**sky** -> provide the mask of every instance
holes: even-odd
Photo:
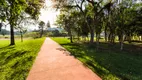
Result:
[[[56,25],[54,25],[55,21],[56,21],[56,17],[60,12],[55,9],[52,8],[53,2],[50,0],[45,0],[45,4],[46,8],[41,9],[40,13],[41,11],[41,13],[39,17],[39,20],[44,21],[46,24],[49,20],[51,27],[56,27]],[[36,25],[33,25],[28,28],[31,30],[38,29],[38,25],[34,26]]]
[[[55,20],[56,22],[56,17],[59,13],[60,12],[52,8],[53,3],[49,0],[45,0],[47,1],[45,3],[47,8],[45,9],[41,9],[41,14],[39,18],[41,20],[45,22],[46,24],[49,20],[50,21],[51,27],[56,27],[54,24]]]

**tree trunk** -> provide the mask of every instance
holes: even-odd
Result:
[[[124,44],[123,45],[124,39],[125,36],[122,34],[120,38],[120,50],[123,50]]]
[[[21,42],[23,42],[23,33],[21,32],[20,31],[21,35]]]
[[[90,43],[93,43],[94,41],[94,30],[92,28],[90,31],[91,38],[90,39]]]
[[[108,42],[111,43],[111,31],[108,36]]]
[[[105,25],[105,33],[104,31],[105,35],[105,42],[107,42],[108,41],[107,36],[107,27]]]
[[[113,44],[114,44],[115,40],[115,35],[116,34],[112,33],[110,35],[110,43]]]
[[[43,34],[43,30],[42,28],[40,35],[40,39],[41,38]]]
[[[96,47],[97,51],[99,48],[99,44],[100,34],[97,34],[96,32]]]
[[[10,37],[10,45],[15,45],[14,33],[14,29],[13,25],[10,25],[10,34],[11,32]]]
[[[115,34],[112,35],[112,40],[111,40],[114,45],[115,41]]]
[[[70,42],[73,43],[73,38],[72,33],[69,27],[68,30],[68,34],[70,38]]]
[[[128,42],[131,43],[131,35],[130,33],[127,37]]]
[[[71,34],[70,37],[70,42],[73,43],[73,38]]]
[[[121,40],[120,45],[120,49],[122,52],[123,48],[123,42]]]

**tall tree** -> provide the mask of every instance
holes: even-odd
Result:
[[[10,36],[11,34],[10,41],[10,45],[15,45],[14,34],[14,28],[17,24],[17,22],[19,18],[20,15],[21,17],[21,13],[25,12],[29,14],[31,16],[32,16],[33,19],[37,19],[40,12],[40,7],[41,9],[43,2],[44,4],[44,0],[2,0],[2,3],[0,3],[1,9],[0,7],[1,11],[0,13],[3,15],[0,16],[2,21],[7,21],[9,23],[10,27],[10,34],[11,32]]]
[[[40,39],[42,37],[43,33],[43,31],[45,24],[43,21],[40,21],[39,23],[40,35]]]
[[[89,30],[90,35],[91,37],[90,41],[91,43],[94,42],[94,36],[96,32],[96,42],[98,47],[99,45],[100,34],[103,30],[105,33],[105,40],[111,42],[109,43],[114,43],[115,41],[115,37],[118,36],[119,38],[120,45],[120,49],[123,50],[123,44],[125,36],[126,36],[130,43],[131,41],[131,37],[133,34],[138,35],[138,34],[141,35],[141,14],[142,9],[141,8],[141,4],[137,3],[139,4],[133,3],[133,1],[131,0],[122,0],[118,2],[117,1],[119,0],[107,0],[109,1],[103,0],[52,0],[54,1],[56,5],[54,6],[62,11],[66,12],[70,19],[68,22],[68,24],[73,24],[70,26],[68,26],[69,28],[72,32],[75,31],[79,32],[81,31],[85,32],[85,30]],[[76,16],[71,14],[75,11],[75,10],[80,12],[77,12],[81,15]],[[58,21],[58,22],[62,22],[62,19]],[[84,25],[88,27],[86,27],[82,26]],[[138,5],[140,6],[138,8],[137,4]],[[74,22],[74,23],[71,22],[75,21]],[[68,10],[63,10],[66,9]],[[73,16],[73,20],[72,18]],[[60,26],[62,26],[61,24]],[[134,7],[135,6],[137,7]],[[81,17],[78,17],[79,16]]]
[[[47,24],[47,28],[51,28],[50,21],[48,21]]]

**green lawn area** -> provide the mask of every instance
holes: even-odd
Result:
[[[28,75],[29,72],[32,66],[33,62],[34,61],[36,56],[39,51],[42,44],[45,39],[46,38],[41,38],[39,39],[28,39],[23,41],[25,42],[20,42],[20,40],[16,40],[16,45],[14,46],[8,46],[9,44],[9,40],[0,40],[0,80],[25,80]]]
[[[81,61],[82,61],[84,65],[89,67],[91,69],[97,74],[104,80],[142,80],[142,48],[141,43],[127,44],[124,45],[125,50],[124,51],[120,51],[119,48],[119,44],[111,45],[111,46],[105,43],[104,42],[100,43],[100,50],[98,51],[95,50],[96,47],[95,44],[91,44],[91,45],[87,43],[70,43],[70,41],[66,38],[55,38],[57,37],[53,38],[52,39],[57,42],[64,47],[69,51],[71,52],[71,54]],[[108,48],[109,47],[111,48]]]

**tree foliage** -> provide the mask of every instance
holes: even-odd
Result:
[[[21,18],[23,15],[24,17],[23,13],[28,14],[30,16],[31,16],[32,19],[38,19],[38,17],[40,13],[40,8],[42,8],[44,1],[45,0],[0,0],[0,15],[1,13],[0,18],[1,22],[5,22],[7,21],[9,23],[10,27],[11,35],[10,33],[11,37],[10,45],[14,45],[15,44],[14,39],[14,27],[18,25],[17,23],[20,17]]]
[[[41,21],[40,20],[39,25],[40,37],[42,37],[43,33],[44,25],[45,27],[45,22]]]
[[[50,28],[51,27],[50,22],[49,20],[47,23],[47,28]]]
[[[126,39],[130,44],[132,36],[137,35],[139,35],[140,37],[142,30],[142,16],[141,18],[142,10],[141,3],[139,3],[137,4],[130,0],[124,0],[120,2],[113,0],[105,1],[107,0],[63,0],[54,0],[55,4],[54,7],[57,7],[55,8],[60,9],[61,13],[58,18],[57,22],[59,26],[64,27],[67,32],[70,33],[74,33],[74,32],[78,33],[78,36],[84,35],[84,34],[88,36],[88,32],[90,35],[90,41],[91,43],[94,42],[94,37],[96,37],[96,41],[97,47],[99,47],[99,43],[100,35],[103,31],[105,34],[105,40],[111,44],[112,44],[115,42],[116,38],[117,35],[121,46],[120,49],[123,50],[123,43]]]

